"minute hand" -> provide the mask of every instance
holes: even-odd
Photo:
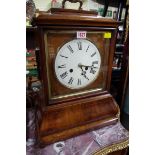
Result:
[[[88,67],[99,68],[97,67],[92,66],[94,65],[91,66],[79,64],[78,66],[81,67]]]
[[[86,77],[86,73],[83,69],[82,66],[78,65],[78,67],[80,67],[82,71],[81,75],[85,76],[83,77],[86,78],[88,80],[89,80],[87,76]]]

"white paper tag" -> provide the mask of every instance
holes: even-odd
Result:
[[[77,38],[86,38],[86,31],[77,31]]]

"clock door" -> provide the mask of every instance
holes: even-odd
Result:
[[[110,38],[106,39],[103,35],[107,32],[101,31],[102,32],[86,31],[86,38],[79,39],[76,38],[77,34],[77,31],[61,31],[57,32],[53,31],[47,31],[45,34],[46,59],[47,63],[46,63],[48,79],[48,95],[51,104],[63,98],[64,100],[70,98],[77,96],[81,96],[91,94],[95,92],[102,92],[107,90],[107,84],[106,86],[107,80],[108,68],[109,62],[107,61],[109,56],[109,52]]]

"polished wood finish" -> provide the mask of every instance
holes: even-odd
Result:
[[[36,17],[33,19],[32,23],[33,25],[42,26],[47,26],[47,25],[51,26],[56,25],[63,26],[67,25],[72,26],[80,26],[78,27],[85,26],[91,26],[96,27],[94,26],[100,27],[104,27],[117,28],[121,22],[117,22],[117,21],[113,19],[109,19],[101,17],[99,17],[96,15],[88,15],[88,13],[82,13],[82,12],[78,14],[78,17],[75,13],[71,13],[69,14],[64,12],[63,14],[58,13],[58,11],[52,14],[50,13],[46,13],[40,14]],[[53,12],[52,10],[51,8],[51,12]],[[86,10],[85,12],[87,12]]]
[[[118,121],[118,108],[116,104],[111,95],[107,94],[108,95],[102,95],[94,96],[87,98],[83,98],[72,101],[66,102],[48,107],[47,106],[44,112],[44,117],[42,118],[42,122],[40,125],[39,129],[41,134],[39,135],[40,137],[41,144],[49,144],[50,141],[54,142],[58,141],[61,137],[62,140],[76,135],[81,134],[92,129],[101,127],[115,123]]]
[[[98,15],[98,12],[96,11],[92,11],[80,10],[66,9],[54,8],[52,8],[47,11],[50,12],[53,14],[62,14],[69,15],[73,15],[73,13],[79,16],[80,15],[93,16],[91,15],[96,16]]]
[[[55,13],[45,13],[41,14],[33,19],[33,25],[37,26],[38,32],[37,34],[39,39],[40,49],[40,63],[39,67],[42,85],[42,88],[40,92],[40,100],[37,104],[37,110],[36,114],[37,118],[37,125],[38,143],[42,146],[54,142],[61,140],[64,140],[71,137],[103,126],[112,124],[118,122],[119,109],[117,105],[112,97],[108,92],[110,88],[113,54],[114,54],[117,29],[119,23],[114,20],[102,18],[95,15],[91,13],[88,16],[84,13],[79,13],[78,16],[73,12],[69,14],[64,12],[59,14],[57,9]],[[85,88],[78,90],[71,90],[61,85],[58,81],[55,76],[54,69],[54,62],[57,51],[58,48],[67,41],[72,39],[75,37],[76,31],[81,31],[79,30],[87,31],[88,35],[88,39],[94,41],[98,48],[102,57],[102,63],[100,73],[97,79],[92,84]],[[111,33],[111,38],[104,38],[104,33],[108,32]],[[71,32],[67,34],[68,30]],[[62,9],[59,10],[62,12]]]

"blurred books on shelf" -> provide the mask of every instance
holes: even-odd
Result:
[[[34,77],[38,77],[37,63],[36,60],[35,49],[28,49],[30,50],[26,50],[26,67],[27,75],[26,73],[27,77],[31,76]]]

